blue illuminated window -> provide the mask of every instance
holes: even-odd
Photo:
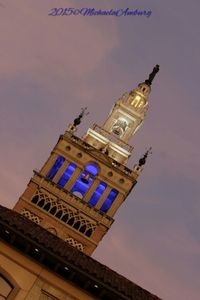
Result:
[[[114,189],[112,189],[107,198],[104,202],[100,209],[100,211],[104,212],[105,213],[107,212],[116,198],[118,194],[118,191]]]
[[[52,180],[60,168],[64,162],[65,161],[64,157],[60,156],[58,156],[53,166],[49,172],[47,176],[48,179]]]
[[[60,178],[57,184],[61,187],[64,187],[65,185],[68,181],[74,172],[76,168],[76,165],[74,163],[70,163],[66,169],[63,174]]]
[[[72,189],[71,192],[78,196],[80,198],[82,198],[85,194],[91,185],[94,179],[93,176],[97,175],[97,174],[99,170],[98,166],[94,163],[89,163],[85,168],[84,172],[80,175]]]
[[[79,177],[76,182],[71,191],[73,193],[79,197],[80,198],[82,198],[83,197],[88,189],[91,185],[93,181],[93,178],[91,177],[88,178],[87,182],[84,182],[83,180],[88,173],[84,172],[79,176]],[[82,197],[81,196],[82,194]]]
[[[108,185],[104,182],[100,182],[100,183],[97,187],[91,198],[88,203],[89,205],[94,206],[96,205],[102,195],[105,190],[107,186]]]

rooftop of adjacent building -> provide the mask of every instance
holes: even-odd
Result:
[[[74,248],[62,240],[45,229],[16,212],[0,205],[0,239],[18,250],[22,251],[26,255],[30,257],[65,279],[69,280],[75,284],[80,288],[85,290],[99,299],[109,300],[113,299],[140,300],[159,300],[159,298],[102,264]]]

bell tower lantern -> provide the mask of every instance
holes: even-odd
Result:
[[[128,93],[124,94],[114,105],[107,119],[102,127],[95,124],[92,129],[88,130],[85,136],[81,138],[76,135],[77,128],[86,113],[86,109],[82,109],[82,111],[70,126],[66,132],[60,136],[48,159],[39,171],[35,171],[26,188],[13,209],[35,222],[86,254],[91,255],[113,223],[115,213],[128,196],[134,186],[146,160],[149,151],[147,151],[137,164],[131,169],[126,166],[129,157],[130,157],[133,147],[127,143],[141,125],[148,108],[148,99],[151,89],[152,81],[159,69],[158,64],[153,70],[148,79],[144,82],[139,84],[137,88]]]
[[[126,164],[129,157],[133,148],[127,143],[130,139],[136,132],[139,128],[143,122],[146,113],[148,109],[148,98],[151,91],[151,85],[154,78],[156,74],[159,70],[159,66],[156,65],[149,77],[145,82],[139,84],[138,87],[133,90],[129,93],[125,93],[114,105],[107,119],[102,127],[96,125],[91,129],[89,129],[84,139],[88,143],[97,149],[101,150],[105,149],[109,157],[117,161],[121,164]]]

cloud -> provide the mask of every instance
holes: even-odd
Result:
[[[185,18],[182,10],[176,2],[171,9],[167,2],[152,4],[153,15],[148,20],[129,18],[124,19],[108,18],[51,17],[47,15],[50,8],[56,6],[70,6],[79,5],[80,1],[61,1],[57,4],[54,0],[40,1],[28,0],[6,0],[1,2],[6,7],[0,10],[0,23],[2,31],[0,38],[0,86],[0,132],[1,144],[0,171],[2,204],[11,207],[25,188],[34,168],[42,166],[56,142],[59,135],[80,111],[80,107],[89,105],[90,115],[84,119],[77,134],[86,131],[92,122],[103,123],[111,107],[123,92],[129,91],[146,77],[157,60],[161,65],[160,71],[154,82],[149,102],[150,108],[142,127],[130,143],[136,146],[129,166],[132,167],[149,145],[153,146],[153,153],[149,158],[134,190],[119,210],[116,217],[116,222],[96,251],[95,257],[142,286],[167,300],[182,299],[198,300],[199,256],[199,153],[199,115],[198,88],[195,81],[199,74],[198,59],[198,34],[194,26],[198,19],[198,10],[189,12],[197,15],[189,22],[182,23]],[[94,5],[99,7],[116,6],[116,1],[105,1],[84,1],[84,5]],[[174,11],[173,18],[169,17],[172,9]],[[131,5],[133,1],[126,1],[127,5]],[[186,27],[189,35],[185,38]],[[139,7],[142,2],[137,0]]]
[[[1,19],[3,33],[0,38],[1,46],[0,52],[1,56],[1,75],[6,76],[18,76],[21,72],[24,74],[31,72],[40,76],[49,76],[54,73],[54,77],[65,77],[64,74],[69,72],[71,76],[79,77],[85,75],[96,69],[101,62],[118,44],[118,37],[115,22],[109,19],[109,27],[107,20],[96,22],[90,18],[73,17],[69,18],[65,17],[54,17],[48,16],[48,11],[55,6],[55,1],[49,1],[29,4],[27,1],[22,0],[17,2],[8,2]],[[66,1],[63,1],[63,5],[66,5]],[[68,6],[72,3],[68,1]]]
[[[178,299],[186,300],[191,299],[198,299],[199,295],[198,288],[198,280],[190,281],[191,276],[198,275],[198,269],[192,275],[189,270],[187,274],[184,271],[191,262],[194,256],[199,256],[200,252],[200,245],[195,242],[191,237],[186,228],[178,228],[170,226],[164,230],[163,228],[158,229],[154,234],[148,230],[144,236],[140,234],[139,230],[132,227],[127,233],[127,228],[116,226],[104,239],[104,248],[100,245],[93,256],[113,269],[119,273],[122,274],[134,282],[162,298],[167,300]],[[175,261],[170,261],[170,257],[176,257]],[[193,260],[194,267],[197,262]],[[174,252],[172,256],[170,252]],[[129,256],[129,260],[125,259]]]

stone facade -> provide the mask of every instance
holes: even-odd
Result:
[[[4,275],[12,283],[14,288],[13,291],[7,299],[10,300],[14,299],[17,300],[89,300],[96,299],[85,293],[77,287],[69,282],[62,279],[50,272],[48,270],[17,251],[8,246],[1,242],[0,243],[0,273]]]

